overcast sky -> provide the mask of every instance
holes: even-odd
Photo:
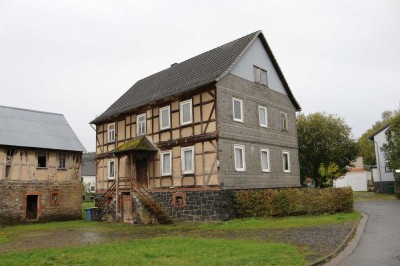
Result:
[[[108,1],[96,0],[34,1],[0,0],[0,105],[63,113],[88,151],[95,151],[95,133],[88,123],[104,111],[138,80],[191,57],[258,30],[262,30],[293,92],[305,114],[322,111],[343,117],[353,131],[353,136],[357,138],[379,119],[383,111],[399,108],[400,98],[400,0],[353,1],[272,1],[268,0],[254,1],[143,1]]]

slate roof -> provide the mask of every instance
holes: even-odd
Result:
[[[297,110],[302,110],[295,99],[261,31],[257,31],[233,41],[172,66],[166,69],[138,81],[103,113],[91,122],[91,124],[98,124],[110,121],[118,116],[145,105],[154,103],[164,98],[169,97],[207,85],[216,82],[229,72],[235,64],[255,40],[259,37],[264,45],[291,100]]]
[[[85,151],[85,149],[63,115],[54,113],[43,112],[12,107],[0,106],[0,145],[37,148],[71,151]]]
[[[85,153],[82,155],[81,174],[83,176],[96,176],[96,170],[95,153]]]

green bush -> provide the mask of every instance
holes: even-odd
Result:
[[[395,194],[398,199],[400,199],[400,185],[397,185],[394,190],[395,190]]]
[[[322,189],[300,188],[289,188],[287,189],[272,189],[250,190],[244,190],[236,191],[234,195],[234,204],[236,213],[238,217],[256,217],[279,216],[314,214],[345,212],[353,212],[353,194],[351,188],[326,188]]]

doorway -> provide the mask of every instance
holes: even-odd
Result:
[[[148,177],[147,174],[148,162],[147,158],[137,158],[136,160],[137,178],[137,182],[142,186],[146,188],[147,188],[147,181]]]
[[[26,202],[26,219],[29,220],[37,220],[38,218],[38,195],[27,195]]]

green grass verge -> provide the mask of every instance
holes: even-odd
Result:
[[[287,228],[310,227],[321,225],[330,224],[340,223],[345,222],[352,222],[357,221],[361,218],[361,214],[358,212],[351,213],[342,213],[321,215],[311,216],[295,216],[280,218],[260,218],[238,219],[225,222],[206,223],[201,225],[203,228],[214,229],[241,229],[280,229]]]
[[[354,200],[354,201],[361,202],[380,201],[389,201],[396,200],[396,196],[394,195],[382,193],[370,192],[353,192]]]
[[[102,244],[84,247],[73,247],[61,249],[49,249],[40,251],[11,253],[0,255],[0,265],[112,265],[116,264],[125,265],[306,265],[305,253],[295,246],[287,244],[277,243],[242,240],[208,239],[181,237],[166,237],[164,238],[157,238]]]

